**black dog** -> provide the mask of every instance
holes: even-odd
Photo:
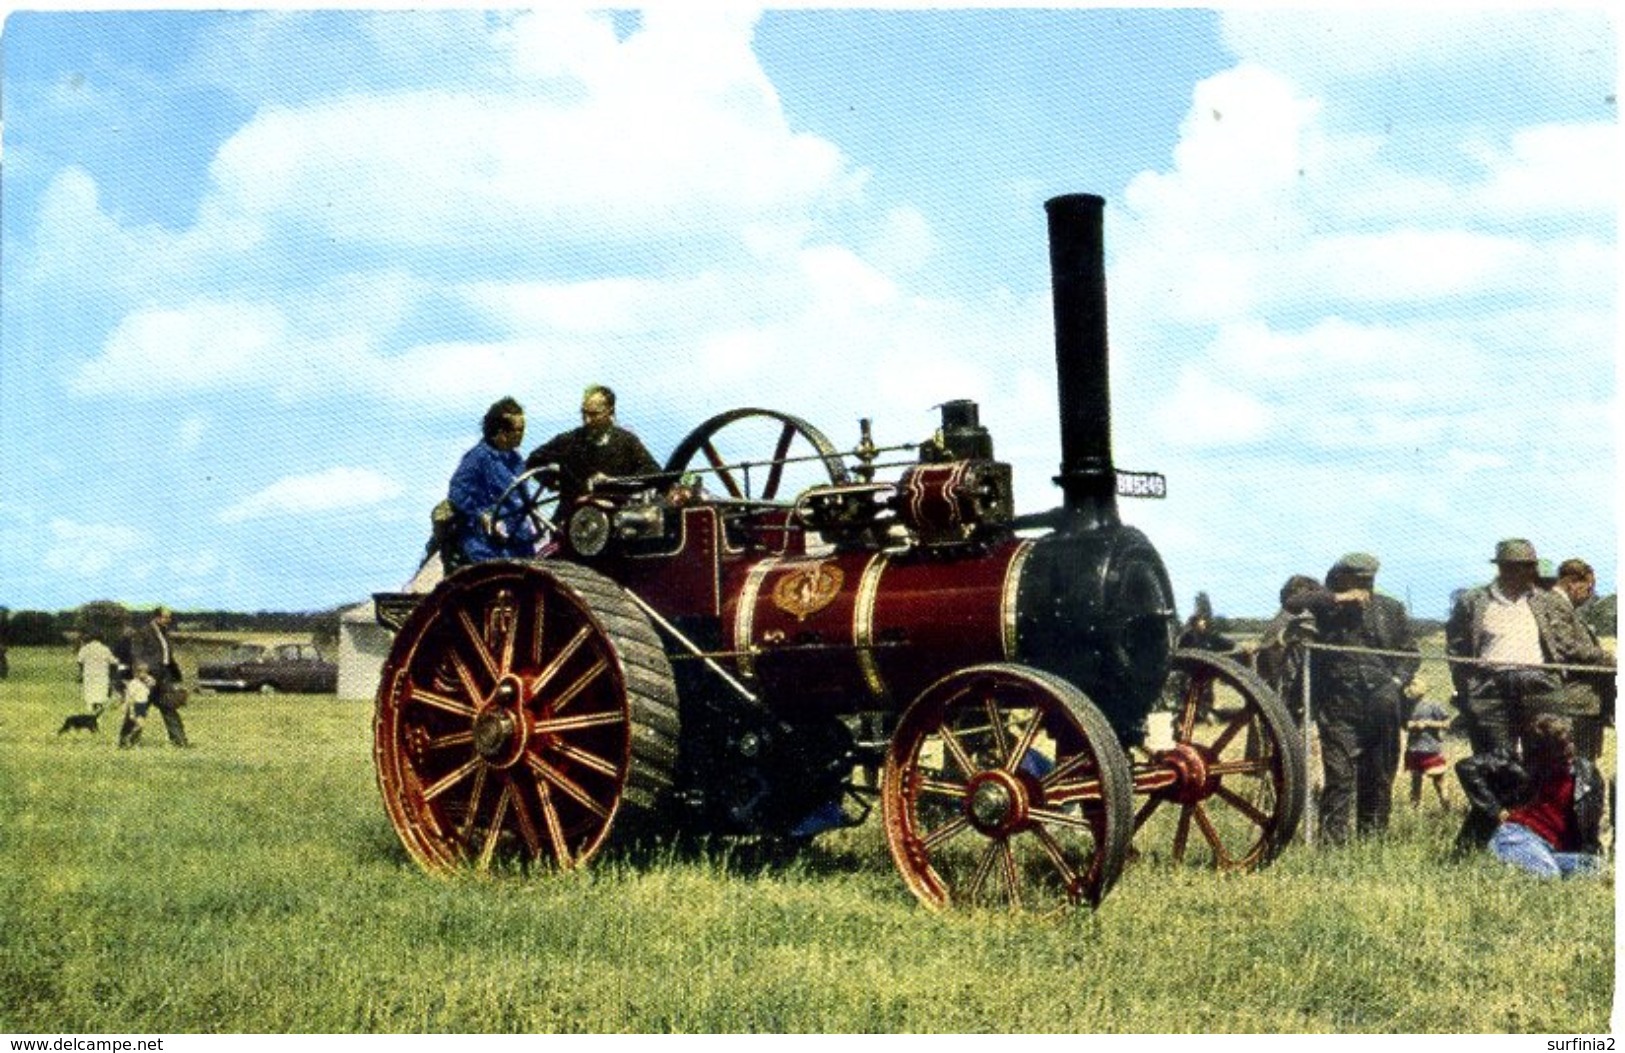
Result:
[[[98,726],[101,710],[89,713],[76,713],[67,715],[58,733],[60,735],[71,730],[87,730],[96,734],[99,730]]]

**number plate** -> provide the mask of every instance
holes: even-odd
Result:
[[[1165,498],[1167,494],[1166,478],[1161,474],[1154,472],[1133,472],[1118,470],[1116,474],[1116,491],[1119,496],[1130,497]]]

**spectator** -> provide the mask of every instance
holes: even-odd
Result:
[[[1449,725],[1449,714],[1440,703],[1422,697],[1417,702],[1405,723],[1407,735],[1403,768],[1410,773],[1410,802],[1413,808],[1418,807],[1422,801],[1424,777],[1431,779],[1441,806],[1449,809],[1444,778],[1450,767],[1443,753],[1444,735]]]
[[[1495,752],[1515,757],[1519,740],[1535,717],[1543,713],[1562,714],[1567,706],[1561,679],[1557,672],[1543,668],[1548,662],[1614,666],[1614,659],[1595,642],[1580,622],[1568,597],[1536,587],[1537,557],[1533,544],[1524,539],[1507,539],[1497,543],[1494,560],[1498,573],[1492,583],[1465,591],[1457,601],[1446,626],[1447,653],[1454,658],[1479,661],[1451,663],[1456,699],[1465,718],[1474,755]]]
[[[527,493],[514,485],[524,465],[517,451],[525,432],[524,408],[510,396],[491,404],[482,421],[482,440],[464,455],[448,483],[448,503],[451,507],[449,537],[441,536],[440,548],[447,571],[472,562],[508,558],[524,558],[535,554],[539,532],[530,515]]]
[[[1265,683],[1277,692],[1298,721],[1302,722],[1302,674],[1304,659],[1304,644],[1313,639],[1315,633],[1314,616],[1306,610],[1292,611],[1285,605],[1296,595],[1319,588],[1319,582],[1311,576],[1296,574],[1288,578],[1279,592],[1281,607],[1261,633],[1254,657],[1254,668]]]
[[[615,416],[616,398],[612,389],[602,385],[592,385],[585,390],[581,406],[582,426],[555,436],[531,452],[525,463],[528,469],[551,465],[557,468],[556,481],[560,497],[556,516],[561,520],[569,515],[577,501],[589,491],[595,483],[608,478],[658,475],[660,467],[635,434],[617,425]]]
[[[1328,841],[1335,844],[1347,840],[1352,812],[1356,832],[1363,834],[1386,830],[1390,815],[1393,783],[1400,763],[1400,736],[1406,697],[1421,662],[1405,609],[1396,600],[1376,594],[1373,585],[1380,561],[1367,553],[1351,553],[1338,560],[1327,574],[1325,586],[1303,590],[1287,599],[1287,610],[1312,612],[1320,644],[1405,653],[1403,657],[1342,651],[1316,651],[1310,660],[1311,702],[1321,744],[1324,780],[1320,809],[1321,830]]]
[[[77,678],[81,688],[81,695],[87,711],[97,713],[106,707],[112,691],[112,675],[118,664],[114,655],[97,633],[89,633],[76,654]]]
[[[1482,850],[1486,845],[1498,859],[1543,878],[1564,878],[1601,871],[1600,827],[1605,797],[1604,781],[1593,763],[1576,755],[1568,724],[1562,718],[1544,713],[1533,720],[1525,740],[1525,755],[1521,762],[1500,751],[1476,755],[1457,764],[1458,775],[1471,806],[1457,843],[1460,851]]]
[[[150,621],[135,634],[132,642],[133,668],[138,674],[144,669],[150,678],[150,703],[159,709],[172,745],[181,748],[191,748],[178,710],[185,700],[180,688],[181,672],[173,651],[168,633],[173,620],[172,612],[166,607],[160,606],[154,610]],[[140,735],[140,723],[127,715],[120,737],[120,745],[133,745]]]
[[[1564,673],[1564,712],[1571,720],[1573,741],[1580,755],[1594,762],[1601,758],[1604,726],[1612,725],[1617,694],[1617,681],[1612,674],[1569,671]],[[1592,646],[1602,650],[1596,630],[1582,613],[1596,603],[1594,571],[1586,561],[1574,557],[1559,564],[1555,592],[1570,602],[1576,613],[1576,620]]]
[[[123,685],[124,707],[124,723],[120,730],[119,749],[131,748],[139,744],[145,719],[149,709],[151,688],[155,680],[144,664],[132,668]]]
[[[1176,640],[1176,648],[1186,650],[1202,650],[1217,653],[1232,653],[1236,648],[1234,641],[1217,630],[1214,625],[1214,615],[1209,598],[1204,591],[1196,594],[1194,609]],[[1197,721],[1208,722],[1213,721],[1214,695],[1212,680],[1205,680],[1200,683],[1196,714]],[[1184,677],[1170,680],[1170,686],[1176,693],[1177,698],[1182,699],[1189,682]],[[1176,702],[1174,719],[1177,726],[1183,706]]]
[[[1579,558],[1571,558],[1564,561],[1558,566],[1555,586],[1565,598],[1569,599],[1577,614],[1582,614],[1597,602],[1595,587],[1596,578],[1594,570],[1588,562]]]
[[[133,674],[133,650],[134,630],[129,625],[125,625],[120,632],[119,638],[111,646],[110,650],[115,663],[112,675],[112,690],[122,697],[126,686]]]

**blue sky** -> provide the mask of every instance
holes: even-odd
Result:
[[[661,458],[699,421],[733,406],[764,405],[805,416],[845,446],[869,416],[881,443],[924,439],[944,399],[972,397],[1015,473],[1020,510],[1052,507],[1059,455],[1043,199],[1077,190],[1106,196],[1116,462],[1168,475],[1169,499],[1123,503],[1165,556],[1183,609],[1204,589],[1222,613],[1268,614],[1281,580],[1362,548],[1383,558],[1379,587],[1441,617],[1451,588],[1484,580],[1496,538],[1527,535],[1550,557],[1587,556],[1610,592],[1616,580],[1618,34],[1604,12],[1070,10],[1046,11],[680,11],[644,13],[15,13],[5,20],[0,240],[0,605],[54,610],[98,598],[241,609],[323,609],[399,585],[416,567],[430,510],[489,402],[511,392],[529,409],[528,446],[575,422],[580,388],[604,380],[621,393],[621,416]]]

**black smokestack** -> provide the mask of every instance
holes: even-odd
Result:
[[[1056,482],[1062,489],[1071,529],[1090,529],[1118,525],[1115,470],[1112,465],[1103,228],[1104,199],[1096,195],[1076,194],[1057,197],[1047,201],[1054,309],[1062,461]]]

